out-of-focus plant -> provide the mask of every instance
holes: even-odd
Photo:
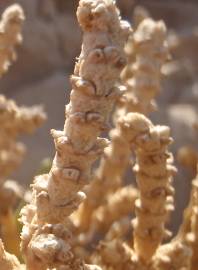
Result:
[[[34,106],[30,108],[17,106],[13,100],[6,99],[6,97],[0,94],[0,202],[1,200],[0,209],[0,235],[3,240],[7,250],[19,256],[20,256],[19,246],[20,238],[17,229],[17,222],[15,216],[15,210],[20,202],[21,201],[25,200],[25,191],[17,182],[7,179],[12,172],[21,164],[25,153],[25,146],[21,143],[16,141],[21,134],[27,134],[31,133],[42,124],[46,117],[46,116],[41,106]],[[11,62],[16,60],[16,45],[20,44],[22,40],[21,30],[22,32],[22,24],[24,20],[24,14],[22,9],[18,4],[14,4],[6,9],[2,16],[0,24],[0,76],[7,72]]]

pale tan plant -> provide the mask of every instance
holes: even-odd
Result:
[[[124,82],[126,82],[128,79],[133,77],[133,73],[132,66],[136,59],[136,55],[135,48],[133,40],[133,33],[135,32],[142,21],[147,18],[151,18],[151,16],[148,11],[148,10],[141,6],[136,6],[134,9],[132,17],[133,25],[133,32],[130,36],[127,43],[126,42],[125,50],[127,57],[127,64],[122,73],[121,72],[121,77]]]
[[[18,245],[19,248],[19,238],[16,226],[13,211],[16,207],[19,200],[24,200],[25,189],[22,188],[18,183],[7,178],[21,163],[24,157],[25,151],[25,145],[16,141],[20,134],[21,135],[26,133],[30,134],[43,124],[46,118],[46,116],[41,106],[25,107],[20,107],[12,100],[7,99],[2,95],[0,95],[0,165],[0,202],[1,200],[0,213],[1,237],[3,238],[6,248],[14,253],[19,255]]]
[[[16,60],[16,57],[15,46],[22,42],[21,30],[22,24],[24,20],[24,13],[20,5],[16,4],[14,4],[6,9],[2,16],[2,18],[0,22],[0,77],[5,73],[7,72],[11,62]]]
[[[109,121],[109,116],[116,98],[119,94],[119,83],[118,79],[121,71],[126,61],[124,53],[124,44],[128,36],[130,28],[129,24],[121,20],[117,9],[114,2],[109,0],[80,0],[77,12],[78,21],[84,33],[82,51],[75,68],[74,74],[71,78],[71,82],[73,87],[70,98],[70,102],[66,109],[66,119],[63,131],[58,131],[52,130],[52,134],[54,138],[56,150],[57,151],[49,174],[43,175],[36,177],[33,187],[33,199],[30,205],[26,206],[22,211],[22,221],[24,225],[22,233],[22,249],[25,255],[27,268],[29,270],[38,269],[94,269],[97,267],[92,267],[84,264],[72,251],[72,245],[71,228],[69,216],[76,210],[85,197],[84,193],[81,191],[90,179],[92,163],[102,154],[104,148],[107,144],[107,140],[98,137]]]
[[[18,202],[24,199],[25,190],[16,182],[7,178],[22,162],[25,152],[25,147],[23,144],[16,141],[19,136],[25,133],[31,133],[42,124],[46,117],[42,107],[38,106],[30,107],[31,108],[17,106],[13,100],[6,99],[6,97],[0,94],[0,173],[0,199],[1,203],[0,208],[0,227],[1,231],[0,235],[3,239],[5,245],[8,250],[18,255],[19,257],[19,237],[17,229],[16,220],[13,212],[16,207]],[[7,71],[12,61],[16,60],[16,55],[15,48],[22,40],[22,25],[25,17],[23,10],[18,4],[14,4],[6,9],[2,16],[0,24],[0,77]]]
[[[136,15],[135,31],[131,39],[136,55],[135,64],[131,64],[133,78],[125,76],[126,88],[122,88],[119,76],[126,62],[124,46],[130,31],[130,25],[122,20],[113,0],[80,0],[77,15],[79,23],[83,31],[83,41],[82,50],[71,79],[72,89],[69,103],[66,107],[64,131],[52,130],[56,150],[56,154],[49,173],[37,176],[33,184],[33,193],[31,202],[20,211],[23,228],[21,235],[22,243],[22,251],[25,257],[25,265],[21,265],[16,258],[6,252],[0,241],[0,269],[9,270],[79,270],[197,270],[198,258],[198,188],[197,179],[193,181],[192,192],[189,205],[185,211],[183,223],[176,237],[169,241],[171,234],[165,227],[170,218],[170,214],[174,209],[174,190],[172,182],[176,170],[173,164],[173,155],[168,151],[172,140],[169,127],[165,126],[155,125],[145,116],[154,108],[154,99],[160,88],[161,68],[168,55],[166,43],[166,28],[162,22],[154,22],[145,11]],[[3,122],[10,132],[9,143],[4,132],[0,137],[10,152],[10,158],[14,157],[14,147],[16,138],[21,132],[25,132],[35,126],[34,114],[26,118],[28,110],[22,111],[18,108],[16,114],[16,105],[2,97],[1,99],[10,109]],[[137,189],[130,185],[123,187],[123,175],[129,163],[136,174]],[[99,137],[108,125],[114,104],[116,104],[114,123],[115,127],[110,132],[111,142]],[[102,154],[103,157],[98,169],[93,173],[93,164]],[[2,172],[2,183],[12,167]],[[14,122],[22,119],[22,127]],[[97,244],[96,249],[92,250],[89,245]],[[103,234],[98,245],[98,233]],[[130,216],[135,211],[135,219]],[[129,162],[132,155],[134,162]],[[79,210],[80,203],[84,202]],[[93,182],[89,185],[91,178]]]
[[[35,129],[41,125],[46,118],[46,116],[41,106],[26,107],[22,106],[22,107],[17,106],[13,100],[6,99],[6,97],[0,94],[0,121],[1,125],[0,134],[0,151],[1,149],[0,158],[1,165],[0,172],[0,179],[4,179],[15,169],[19,166],[22,160],[25,153],[25,148],[23,144],[16,142],[17,137],[22,134],[27,133],[32,133]]]
[[[96,232],[100,226],[96,217],[101,215],[101,208],[103,204],[103,209],[108,208],[108,202],[111,201],[111,195],[114,202],[114,192],[123,185],[123,177],[127,167],[128,167],[131,153],[127,143],[118,130],[116,124],[120,116],[132,111],[136,111],[147,114],[152,110],[151,106],[154,102],[153,100],[159,91],[160,87],[160,80],[161,68],[163,64],[167,59],[168,55],[168,50],[166,40],[166,29],[165,24],[161,21],[157,22],[150,18],[148,12],[139,6],[134,12],[135,32],[131,34],[125,49],[127,53],[128,63],[122,75],[122,79],[127,88],[122,88],[121,95],[116,104],[116,109],[114,115],[114,123],[116,128],[110,131],[110,145],[105,149],[103,157],[98,168],[95,173],[92,183],[86,192],[87,198],[77,213],[76,223],[81,233],[85,232],[85,235],[80,235],[81,239],[88,238]],[[134,187],[133,194],[128,202],[132,209],[137,193]],[[109,226],[112,219],[110,212],[109,214],[101,224],[105,224],[109,218]],[[123,200],[123,207],[130,208],[125,205]],[[99,213],[97,215],[97,208]]]
[[[136,218],[133,222],[134,230],[134,245],[128,245],[119,239],[115,239],[112,241],[105,241],[100,244],[97,252],[93,254],[92,261],[102,266],[103,269],[151,269],[155,270],[164,269],[185,269],[189,269],[190,265],[192,252],[187,241],[183,240],[174,240],[169,244],[165,245],[161,245],[163,238],[171,235],[166,230],[164,226],[170,213],[173,209],[173,197],[172,176],[175,172],[175,168],[172,164],[172,157],[166,148],[172,141],[169,128],[165,126],[154,126],[147,118],[140,114],[134,113],[130,113],[120,119],[119,127],[125,140],[135,149],[137,159],[135,168],[140,196],[136,203]]]
[[[166,40],[167,32],[166,27],[163,21],[155,21],[149,17],[142,20],[137,27],[137,28],[132,37],[129,41],[128,47],[133,49],[133,51],[128,50],[128,54],[130,57],[130,54],[135,55],[135,62],[129,62],[126,71],[123,76],[127,90],[123,98],[124,106],[128,112],[132,111],[147,114],[155,109],[156,105],[154,99],[159,92],[161,87],[160,86],[161,69],[163,65],[167,60],[169,55],[168,52],[167,42]]]

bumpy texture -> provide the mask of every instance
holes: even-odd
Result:
[[[31,133],[43,123],[46,118],[46,116],[42,108],[43,107],[36,106],[28,108],[26,107],[18,107],[14,101],[7,99],[2,95],[0,95],[0,156],[0,201],[1,199],[0,215],[3,214],[3,215],[16,204],[17,198],[23,197],[23,191],[17,183],[10,181],[6,181],[6,177],[15,169],[19,166],[23,159],[25,152],[25,146],[21,143],[16,141],[18,136],[27,133]]]
[[[136,31],[141,22],[145,19],[151,17],[148,11],[144,7],[140,6],[136,6],[134,9],[132,18],[133,32],[130,36],[127,42],[125,47],[125,51],[127,56],[127,64],[122,73],[121,72],[121,77],[123,81],[124,82],[133,77],[133,73],[132,66],[134,63],[136,59],[136,53],[134,44],[133,39],[133,35]],[[126,101],[127,103],[127,98]]]
[[[85,196],[81,189],[89,182],[92,164],[102,153],[104,148],[107,144],[107,140],[98,137],[105,127],[108,122],[110,112],[113,106],[115,98],[119,95],[119,75],[126,61],[123,48],[130,29],[129,24],[121,20],[114,1],[108,0],[80,0],[77,12],[78,21],[84,33],[83,40],[82,51],[75,68],[74,74],[71,79],[73,89],[70,96],[70,103],[66,107],[66,119],[63,131],[58,131],[52,130],[52,134],[55,142],[56,152],[52,167],[49,174],[40,176],[36,178],[33,186],[33,199],[31,204],[25,207],[22,211],[22,221],[24,225],[22,233],[22,248],[25,255],[28,270],[53,268],[60,269],[98,269],[94,266],[87,266],[72,253],[72,240],[71,233],[69,229],[69,217],[73,211],[77,209],[80,203],[84,200]]]
[[[143,115],[136,113],[129,113],[119,119],[119,130],[123,138],[128,144],[129,149],[135,149],[136,157],[136,164],[134,168],[136,174],[137,182],[140,194],[135,206],[136,218],[133,222],[134,230],[134,251],[131,251],[130,259],[126,260],[130,267],[139,267],[136,269],[145,269],[141,266],[148,267],[152,260],[152,257],[161,243],[163,238],[168,234],[164,227],[165,223],[170,213],[173,209],[173,199],[172,174],[175,173],[175,169],[172,164],[173,159],[167,148],[172,141],[169,128],[165,126],[155,126]],[[115,239],[113,244],[110,242],[104,243],[109,247],[115,247],[119,246],[123,250],[124,244],[120,244],[120,240]],[[94,260],[100,260],[102,255],[94,255]],[[118,263],[118,268],[112,268],[114,269],[121,269]],[[123,267],[124,267],[125,261],[123,261]],[[135,257],[131,255],[135,253]],[[125,267],[124,269],[129,269]]]
[[[24,14],[22,9],[19,4],[14,4],[6,9],[2,16],[2,18],[0,24],[0,77],[7,71],[11,63],[11,62],[16,60],[16,57],[15,46],[19,44],[22,40],[21,32],[22,24],[24,20]]]
[[[21,162],[24,155],[25,149],[24,145],[15,141],[20,134],[31,133],[38,127],[43,123],[46,118],[46,116],[41,106],[34,106],[29,108],[27,107],[21,107],[17,106],[13,100],[6,99],[3,95],[0,95],[0,122],[1,126],[0,131],[0,161],[1,165],[0,172],[0,180],[5,179],[16,167],[20,165]]]
[[[109,202],[111,194],[113,195],[115,191],[122,186],[122,177],[129,162],[130,150],[127,143],[117,132],[116,128],[110,131],[110,136],[111,142],[109,146],[105,148],[103,158],[102,158],[98,169],[95,171],[93,179],[87,191],[87,198],[79,211],[78,220],[79,224],[78,226],[80,230],[85,232],[91,230],[90,225],[94,219],[93,215],[102,204],[105,207],[109,196]],[[130,205],[132,206],[133,197]],[[134,188],[134,193],[136,192]]]
[[[160,81],[161,67],[168,55],[166,40],[166,28],[163,22],[156,22],[150,18],[147,18],[149,15],[147,11],[140,7],[137,7],[134,12],[135,27],[136,31],[130,36],[125,49],[127,54],[128,63],[122,75],[122,78],[127,88],[122,87],[122,95],[117,101],[117,106],[115,114],[115,128],[110,133],[111,144],[105,150],[105,154],[96,173],[96,176],[92,183],[88,193],[87,199],[84,205],[84,211],[82,217],[82,221],[85,215],[91,217],[98,206],[103,202],[110,192],[114,192],[123,183],[123,176],[129,163],[130,155],[130,150],[116,123],[121,116],[132,111],[137,111],[146,114],[150,112],[151,108],[150,104],[153,103],[153,99],[156,95],[160,87]],[[85,230],[89,225],[92,218],[87,218],[88,223],[81,222]],[[103,184],[105,187],[105,195],[102,188]],[[133,86],[130,84],[133,80]],[[155,81],[155,85],[151,83]]]
[[[139,138],[137,140],[137,149],[136,154],[137,158],[135,167],[134,168],[136,175],[137,184],[140,191],[140,198],[136,202],[136,212],[137,218],[133,221],[134,229],[134,247],[137,254],[145,260],[149,260],[152,256],[165,237],[167,233],[164,227],[165,221],[167,220],[170,211],[174,210],[173,199],[174,190],[172,186],[172,176],[176,171],[175,167],[172,166],[173,159],[167,148],[171,141],[169,128],[164,126],[158,126],[154,127],[150,126],[149,134],[144,134]],[[148,251],[145,253],[145,249]]]
[[[139,24],[136,30],[133,35],[129,40],[126,49],[129,61],[126,69],[123,74],[123,79],[125,83],[127,90],[123,97],[122,102],[124,103],[123,106],[126,107],[128,112],[132,111],[136,112],[140,112],[146,114],[155,109],[156,105],[154,100],[155,96],[159,93],[160,89],[160,84],[161,68],[163,64],[164,64],[168,57],[168,50],[166,40],[166,27],[163,21],[157,21],[157,22],[150,18],[144,18]],[[133,62],[135,57],[135,63]]]
[[[17,207],[19,200],[24,200],[24,190],[17,182],[6,179],[22,162],[25,152],[25,146],[16,140],[21,135],[27,133],[31,133],[37,129],[44,121],[47,118],[41,106],[36,106],[30,108],[17,106],[15,102],[7,99],[2,95],[0,95],[0,203],[0,222],[1,230],[0,235],[4,242],[6,249],[18,255],[19,255],[19,237],[17,233],[16,221],[14,218],[13,209]]]
[[[164,63],[167,58],[168,53],[166,41],[166,27],[162,21],[156,22],[150,18],[147,18],[149,15],[147,11],[140,7],[135,9],[134,17],[136,32],[131,35],[126,47],[126,51],[128,59],[128,64],[123,73],[122,78],[127,88],[122,87],[121,95],[117,102],[117,106],[115,114],[115,125],[120,116],[132,111],[137,111],[146,114],[152,110],[153,99],[159,91],[160,87],[160,77],[162,64]],[[103,159],[101,161],[94,178],[87,192],[87,198],[84,203],[79,212],[78,221],[79,219],[79,227],[81,231],[90,231],[90,225],[93,219],[92,217],[97,210],[96,209],[102,204],[106,204],[106,198],[123,184],[123,176],[129,163],[130,155],[130,150],[126,142],[117,131],[116,128],[109,133],[111,141],[110,144],[105,150]]]

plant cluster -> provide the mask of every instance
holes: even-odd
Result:
[[[83,33],[83,38],[81,52],[70,79],[72,88],[70,95],[70,101],[65,110],[65,122],[63,130],[50,130],[54,140],[56,153],[48,173],[36,176],[32,185],[32,193],[30,199],[25,196],[25,192],[16,181],[6,180],[11,172],[19,166],[25,153],[25,146],[17,141],[19,135],[32,132],[42,124],[46,117],[42,107],[34,106],[30,108],[17,106],[15,102],[0,95],[0,227],[0,238],[0,269],[5,270],[136,270],[197,270],[198,260],[198,176],[192,183],[192,190],[189,203],[184,213],[183,221],[176,236],[171,239],[171,232],[166,229],[166,225],[174,208],[174,197],[173,178],[177,170],[174,165],[174,159],[168,147],[173,142],[169,126],[154,125],[149,118],[149,113],[158,109],[155,100],[160,91],[162,66],[170,58],[166,39],[167,31],[164,22],[153,20],[147,11],[139,7],[135,10],[133,31],[128,22],[122,20],[118,9],[114,0],[80,0],[77,12],[77,19]],[[4,12],[0,25],[0,75],[6,72],[11,62],[16,58],[15,47],[21,40],[21,28],[24,15],[20,6],[14,4]],[[20,218],[23,227],[21,233],[21,251],[25,262],[22,262],[17,246],[19,241],[14,217],[14,212],[21,199],[27,204],[21,209]],[[125,183],[124,175],[128,167],[133,172],[137,185]],[[182,151],[179,156],[184,161],[189,151]],[[197,154],[193,152],[193,171],[197,162]],[[109,132],[109,139],[102,137],[105,132]],[[98,166],[94,168],[97,160]]]

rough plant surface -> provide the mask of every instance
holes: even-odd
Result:
[[[109,114],[116,98],[119,94],[119,75],[126,62],[124,52],[124,44],[128,36],[130,29],[129,24],[120,19],[119,12],[116,7],[114,1],[96,0],[98,1],[81,0],[78,6],[77,15],[79,23],[84,33],[82,51],[75,67],[74,74],[71,78],[71,82],[73,87],[70,97],[70,102],[66,107],[66,119],[63,131],[59,131],[51,130],[55,141],[56,153],[50,173],[36,177],[33,187],[33,199],[30,205],[26,206],[22,211],[22,221],[24,225],[22,233],[22,249],[25,255],[28,269],[41,269],[67,267],[74,269],[84,269],[86,267],[82,261],[75,257],[72,251],[72,239],[69,224],[69,217],[74,210],[76,210],[85,197],[84,193],[81,191],[84,185],[88,184],[90,177],[92,164],[102,153],[103,148],[107,145],[107,140],[98,137],[107,124],[109,119]]]
[[[16,205],[27,199],[24,192],[18,184],[6,178],[20,163],[24,154],[24,146],[16,141],[19,135],[31,132],[43,122],[45,116],[39,107],[21,107],[11,100],[0,96],[0,233],[0,269],[7,270],[102,270],[197,270],[198,234],[198,199],[197,168],[198,154],[196,147],[188,145],[188,138],[193,143],[193,136],[197,136],[196,88],[196,28],[193,26],[196,2],[174,0],[166,3],[161,1],[141,1],[149,10],[138,6],[134,11],[132,32],[128,23],[122,20],[113,0],[82,0],[78,1],[46,0],[41,1],[19,0],[27,11],[27,26],[25,33],[32,37],[25,44],[21,51],[25,63],[22,68],[16,64],[11,70],[12,80],[1,79],[1,87],[6,87],[8,97],[12,93],[12,89],[20,89],[20,97],[28,96],[31,88],[35,99],[46,93],[51,103],[52,118],[57,119],[58,115],[55,110],[56,102],[60,108],[64,100],[55,89],[65,81],[62,71],[71,69],[72,65],[69,61],[76,51],[77,43],[74,23],[70,12],[79,4],[77,11],[78,22],[83,32],[82,48],[70,80],[72,88],[69,103],[65,109],[65,122],[63,130],[51,130],[55,146],[55,156],[44,174],[35,177],[32,187],[32,195],[28,204],[21,210],[21,219],[23,226],[21,237],[21,247],[25,261],[25,265],[20,264],[21,254],[17,249],[18,234],[14,212]],[[169,126],[163,123],[169,123],[176,136],[176,146],[173,150],[185,140],[185,144],[178,153],[178,161],[189,169],[195,178],[192,182],[189,203],[183,214],[183,220],[178,231],[171,213],[175,208],[174,198],[175,193],[173,178],[177,170],[173,164],[174,159],[169,148],[173,141]],[[21,25],[23,18],[23,11],[17,4],[6,10],[2,16],[0,36],[0,60],[1,74],[5,73],[9,65],[15,60],[16,46],[21,40]],[[187,184],[183,185],[182,178],[187,183],[184,172],[180,170],[177,192],[185,205]],[[151,19],[153,14],[157,20],[163,6],[163,19],[169,18],[168,24],[179,31],[167,33],[164,22]],[[152,114],[153,121],[147,118],[148,114],[156,108],[155,99],[161,87],[162,74],[165,89],[158,99],[159,111]],[[124,0],[118,2],[126,15],[131,17],[130,8],[134,7],[134,1]],[[171,230],[166,227],[171,218],[176,236],[172,237]],[[38,140],[37,159],[45,146]],[[31,46],[37,35],[40,52]],[[49,96],[48,86],[55,92],[54,98]],[[110,130],[109,141],[101,136]],[[130,167],[130,185],[128,173],[124,179],[127,167]],[[174,59],[168,58],[167,44]],[[128,64],[120,80],[120,75],[126,63]],[[125,51],[124,46],[130,33],[130,38]],[[29,178],[32,173],[24,166]],[[188,94],[183,94],[185,89],[189,89]],[[26,86],[32,84],[26,93]],[[175,216],[177,220],[179,216],[177,210]],[[0,2],[0,9],[5,5]],[[23,76],[18,76],[19,70]]]
[[[128,143],[129,147],[133,145],[136,155],[136,164],[134,168],[136,175],[137,182],[140,193],[135,205],[136,219],[133,220],[134,234],[133,246],[124,242],[122,238],[118,237],[112,240],[106,239],[100,243],[97,249],[93,254],[92,259],[93,263],[99,264],[104,269],[136,269],[140,270],[147,269],[157,270],[161,269],[166,270],[171,269],[191,269],[191,262],[193,249],[189,240],[184,237],[179,237],[174,239],[168,244],[162,245],[162,240],[171,234],[165,230],[165,224],[171,212],[174,208],[173,203],[173,198],[174,190],[172,186],[172,176],[175,172],[175,168],[172,164],[173,161],[172,156],[168,151],[168,145],[173,141],[170,137],[170,129],[166,126],[155,126],[147,118],[140,114],[136,113],[129,113],[119,119],[119,128],[122,135]],[[194,233],[192,245],[195,246],[196,240]],[[193,232],[194,227],[190,227],[188,232]],[[194,202],[197,204],[196,196],[194,196]],[[193,209],[191,205],[190,209]]]
[[[75,16],[75,11],[78,4],[77,0],[64,1],[60,0],[47,0],[43,1],[37,0],[17,0],[16,2],[21,4],[25,11],[27,19],[23,29],[24,40],[23,45],[18,52],[18,59],[0,83],[2,91],[8,96],[15,99],[18,103],[30,105],[42,103],[45,99],[45,106],[50,119],[36,134],[36,140],[30,139],[25,140],[28,145],[31,158],[25,160],[24,165],[28,170],[19,170],[16,176],[24,183],[30,182],[36,171],[39,165],[39,161],[46,156],[53,156],[53,141],[47,135],[51,127],[60,129],[63,121],[63,115],[65,99],[65,89],[69,89],[69,76],[73,67],[75,56],[79,54],[81,38]],[[118,0],[118,4],[124,16],[131,21],[134,8],[138,5],[144,6],[155,20],[164,20],[167,26],[170,37],[168,41],[169,45],[171,44],[171,53],[173,61],[167,64],[166,75],[163,79],[162,91],[157,101],[160,109],[157,114],[152,115],[152,119],[157,123],[166,124],[171,127],[172,133],[175,140],[173,147],[174,154],[179,147],[187,144],[196,148],[197,133],[193,132],[190,125],[196,120],[197,115],[196,111],[197,103],[197,81],[196,76],[198,68],[197,47],[197,32],[196,27],[198,23],[196,10],[198,3],[192,0],[186,1],[141,0],[140,2],[129,0]],[[193,179],[180,165],[175,184],[178,190],[176,194],[176,210],[178,214],[173,217],[171,224],[175,231],[181,222],[182,214],[182,209],[187,203],[187,196],[183,197],[181,194],[190,189],[190,182],[186,181],[186,178]],[[12,0],[0,1],[0,9],[2,13],[8,5],[13,4]],[[69,96],[69,90],[66,94],[67,101]],[[188,132],[183,132],[183,130],[188,130]],[[55,89],[58,89],[58,95]],[[132,22],[134,29],[134,22]],[[64,27],[68,25],[71,27]]]

